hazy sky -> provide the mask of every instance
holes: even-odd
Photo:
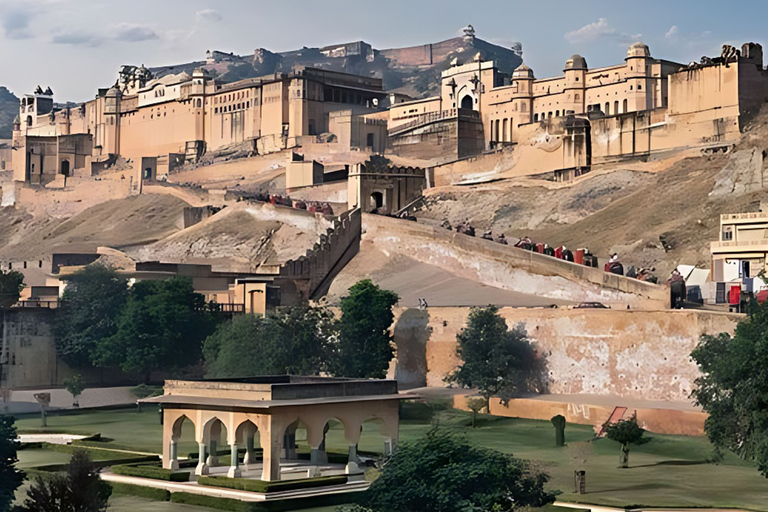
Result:
[[[768,22],[768,0],[743,0],[731,3],[711,0],[549,0],[545,1],[491,0],[357,0],[353,1],[255,0],[0,0],[0,27],[2,42],[0,57],[0,82],[18,95],[29,92],[38,84],[52,87],[57,101],[91,99],[98,88],[112,85],[122,64],[164,65],[203,59],[208,48],[248,55],[257,47],[281,51],[364,39],[378,49],[436,42],[456,36],[468,22],[475,26],[477,37],[506,46],[517,40],[523,43],[524,58],[539,78],[559,74],[566,59],[575,52],[585,56],[591,68],[621,62],[629,44],[639,39],[650,45],[653,56],[687,63],[704,55],[718,55],[723,42],[736,45],[750,41],[764,43]]]

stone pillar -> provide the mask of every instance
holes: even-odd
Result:
[[[384,455],[388,456],[392,454],[394,447],[394,443],[392,438],[386,438],[384,444]]]
[[[228,471],[227,476],[231,478],[238,478],[242,476],[241,470],[239,469],[238,452],[238,448],[236,444],[230,445],[231,453],[231,462],[230,467]]]
[[[179,469],[178,455],[177,450],[178,452],[177,442],[171,439],[169,449],[169,465],[168,469],[177,470]]]
[[[199,476],[202,475],[207,475],[209,472],[209,467],[206,463],[206,444],[203,442],[199,442],[199,462],[194,473]]]
[[[209,451],[207,461],[208,466],[211,467],[218,466],[219,462],[217,454],[218,447],[217,444],[217,440],[211,439],[209,443]]]
[[[271,434],[272,427],[271,423],[268,428],[260,429],[260,436],[263,453],[263,462],[262,481],[280,481],[280,448],[279,434],[273,437]]]
[[[296,437],[295,432],[291,433],[286,432],[283,443],[284,445],[284,458],[288,460],[294,460],[297,458],[296,453]]]
[[[357,445],[350,445],[349,448],[349,453],[348,462],[353,462],[357,464],[359,464],[359,458],[357,454]]]
[[[247,433],[245,437],[246,437],[246,452],[243,463],[246,467],[251,464],[254,464],[256,461],[254,445],[255,445],[255,434],[251,433]]]

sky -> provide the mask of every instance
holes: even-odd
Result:
[[[517,0],[356,0],[352,1],[276,0],[0,0],[0,83],[19,95],[33,91],[37,84],[54,89],[56,101],[83,101],[94,97],[98,88],[112,85],[122,64],[168,65],[204,59],[206,49],[250,55],[256,48],[281,51],[363,40],[380,49],[424,44],[456,37],[467,24],[473,25],[479,38],[507,47],[517,41],[523,43],[524,59],[539,78],[560,74],[565,60],[575,52],[584,56],[591,68],[622,62],[629,44],[641,40],[650,46],[652,56],[686,63],[719,54],[722,44],[767,43],[768,0],[743,0],[732,4],[711,0],[549,0],[545,1]]]

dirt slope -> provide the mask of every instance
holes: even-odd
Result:
[[[33,259],[56,252],[69,252],[94,251],[99,246],[121,247],[130,245],[148,243],[165,237],[180,229],[181,213],[186,203],[171,196],[143,195],[103,202],[67,219],[55,219],[48,217],[35,218],[22,208],[0,208],[0,258],[16,260]]]

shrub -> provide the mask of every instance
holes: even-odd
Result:
[[[245,491],[263,493],[285,491],[310,488],[344,484],[347,482],[347,477],[342,475],[337,476],[332,476],[272,482],[257,480],[238,479],[223,477],[198,477],[197,482],[200,485],[212,486]]]
[[[162,489],[148,487],[137,485],[121,483],[110,483],[114,494],[119,494],[136,496],[158,501],[170,501],[170,492],[166,490]]]
[[[240,512],[265,512],[266,508],[254,503],[241,501],[232,499],[201,495],[183,492],[175,492],[171,494],[170,501],[176,503],[206,507],[220,510]]]
[[[190,472],[176,472],[172,470],[146,465],[118,465],[111,468],[112,472],[119,475],[129,476],[176,482],[184,482],[189,481]]]
[[[140,399],[162,395],[165,389],[161,386],[151,386],[143,383],[139,385],[132,388],[131,392],[136,398]]]

